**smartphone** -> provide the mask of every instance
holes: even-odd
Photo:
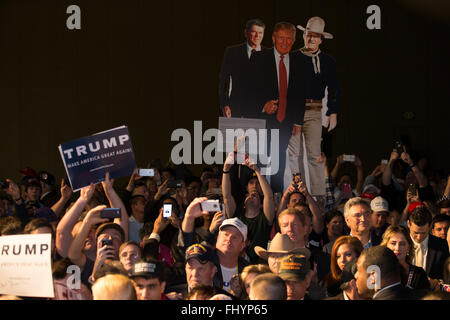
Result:
[[[408,188],[408,189],[412,195],[416,196],[417,194],[417,189],[415,184],[410,184]]]
[[[168,180],[167,187],[170,188],[181,188],[182,186],[182,180],[170,180],[169,182]]]
[[[346,193],[350,193],[352,192],[351,187],[351,185],[347,183],[343,183],[343,189],[342,191]]]
[[[111,239],[103,239],[102,242],[102,247],[103,247],[107,245],[112,246],[113,244],[113,240]]]
[[[355,155],[345,155],[344,153],[343,159],[344,161],[349,162],[355,162]]]
[[[138,169],[138,175],[143,177],[145,176],[149,177],[153,177],[154,175],[154,169]]]
[[[301,173],[296,173],[294,174],[293,175],[293,180],[295,184],[295,188],[298,190],[299,185],[301,182]]]
[[[101,211],[101,218],[108,218],[113,219],[122,217],[121,216],[121,209],[119,208],[106,208]]]
[[[174,205],[170,204],[164,204],[163,207],[163,218],[167,218],[166,219],[171,217],[172,215],[172,206]]]
[[[388,164],[388,160],[383,159],[382,161],[381,159],[381,164],[383,164],[387,165]]]
[[[403,144],[399,141],[396,141],[395,143],[395,147],[396,151],[400,154],[404,152],[403,148]]]
[[[200,203],[202,212],[203,211],[212,212],[216,212],[221,210],[221,208],[219,200],[208,200]]]

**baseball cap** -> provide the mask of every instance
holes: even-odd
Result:
[[[247,235],[248,231],[247,225],[244,224],[240,219],[236,218],[232,218],[224,220],[219,228],[220,232],[224,227],[229,226],[233,226],[237,228],[242,235],[244,239],[244,243],[247,239]]]
[[[19,171],[21,174],[27,177],[37,177],[36,171],[33,169],[29,167],[27,167]]]
[[[363,190],[363,193],[369,193],[374,195],[375,196],[379,194],[380,193],[380,189],[375,185],[373,184],[369,184],[365,186]]]
[[[310,263],[307,258],[303,255],[297,254],[292,254],[284,257],[280,260],[278,276],[282,278],[283,280],[300,282],[305,280],[307,275],[310,270]]]
[[[97,239],[101,232],[102,233],[104,230],[109,229],[114,229],[118,231],[121,235],[122,241],[123,243],[125,240],[125,234],[123,229],[119,224],[112,222],[108,222],[101,224],[97,229],[95,235],[95,239]]]
[[[361,198],[369,200],[369,202],[373,200],[375,197],[375,195],[371,193],[367,192],[364,193],[360,196]]]
[[[46,207],[42,207],[37,209],[36,209],[34,213],[34,218],[44,218],[48,220],[50,222],[57,221],[55,213],[50,208]]]
[[[162,273],[161,274],[161,270],[160,263],[155,261],[156,262],[150,262],[144,261],[140,261],[135,263],[130,271],[130,276],[131,278],[136,277],[160,277]]]
[[[186,252],[185,253],[185,259],[186,263],[189,259],[195,258],[202,264],[209,262],[215,263],[214,255],[213,251],[208,246],[200,244],[194,244],[187,248]]]
[[[408,210],[409,213],[413,213],[412,212],[415,208],[424,206],[424,203],[419,201],[414,201],[416,202],[413,202],[409,205]]]
[[[371,208],[372,211],[377,212],[389,212],[389,207],[388,202],[384,199],[382,197],[378,196],[372,200],[370,204]]]

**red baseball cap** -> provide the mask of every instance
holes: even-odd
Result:
[[[415,208],[424,206],[424,203],[419,201],[414,201],[416,202],[412,202],[408,208],[408,212],[411,213]]]

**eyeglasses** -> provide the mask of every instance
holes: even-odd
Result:
[[[361,212],[355,213],[351,215],[353,218],[360,219],[363,215],[366,218],[370,216],[370,212],[366,211],[362,212],[361,214]]]

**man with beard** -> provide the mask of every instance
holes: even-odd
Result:
[[[273,222],[275,214],[275,207],[273,193],[271,188],[267,180],[261,173],[259,167],[255,164],[250,164],[250,160],[246,159],[245,165],[250,168],[253,172],[247,183],[247,193],[245,196],[243,206],[236,206],[236,202],[232,194],[229,172],[229,163],[226,161],[224,165],[222,190],[227,216],[231,217],[235,216],[245,223],[248,229],[248,243],[246,252],[251,262],[254,263],[259,259],[254,250],[255,246],[259,246],[266,248],[269,240],[270,232]],[[261,196],[259,190],[264,194]]]

